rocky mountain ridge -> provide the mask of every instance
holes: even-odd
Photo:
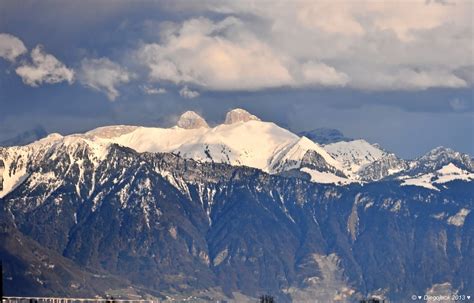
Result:
[[[474,289],[472,272],[474,223],[472,215],[474,196],[470,157],[442,148],[414,161],[400,160],[390,153],[358,148],[329,149],[265,122],[250,119],[211,128],[179,128],[152,130],[129,126],[106,127],[83,134],[64,136],[54,134],[27,146],[0,148],[0,159],[4,162],[0,198],[2,222],[10,222],[1,235],[1,257],[9,260],[6,289],[15,289],[16,295],[25,294],[29,288],[45,294],[67,292],[79,294],[152,297],[170,301],[188,298],[199,301],[253,302],[260,294],[273,294],[280,302],[353,301],[372,296],[403,302],[409,300],[409,294],[426,292],[444,286],[457,293],[469,293]],[[211,147],[195,158],[171,141],[177,135],[203,138],[206,145],[211,139],[248,149],[261,147],[255,143],[219,135],[244,131],[244,135],[260,130],[260,142],[276,137],[276,152],[266,154],[266,169],[219,161]],[[348,168],[357,165],[373,176],[364,181],[348,182]],[[110,277],[107,283],[97,282],[97,287],[80,281],[76,275],[96,275]],[[31,247],[48,258],[32,258]],[[170,148],[165,152],[145,151],[151,148]],[[332,181],[339,177],[338,182],[321,182],[323,177]],[[204,146],[193,143],[195,152]],[[356,146],[366,146],[365,142],[355,141]],[[66,277],[63,283],[57,284],[58,277]],[[21,247],[15,237],[28,245]],[[348,159],[348,166],[337,158]],[[74,274],[65,276],[64,270]],[[260,165],[264,162],[246,162]]]
[[[257,168],[273,174],[288,174],[299,175],[318,183],[348,184],[355,182],[371,182],[391,178],[406,178],[433,172],[451,163],[468,172],[474,172],[474,165],[471,156],[440,147],[415,160],[404,160],[378,146],[361,139],[320,145],[304,137],[300,137],[270,122],[264,122],[242,109],[234,109],[228,113],[224,123],[211,128],[203,118],[196,113],[189,111],[184,113],[177,122],[177,126],[170,128],[147,128],[135,126],[111,126],[98,128],[83,134],[76,134],[63,137],[58,134],[52,134],[45,138],[26,146],[2,148],[0,152],[0,158],[9,174],[2,174],[4,188],[11,188],[25,176],[16,166],[12,169],[19,174],[12,172],[10,161],[11,155],[16,155],[21,158],[26,157],[35,157],[37,150],[41,151],[55,144],[63,144],[85,142],[99,153],[98,158],[110,144],[117,144],[131,148],[139,152],[170,152],[199,161],[224,163],[236,166],[242,165]],[[308,166],[309,161],[314,164]],[[5,194],[0,191],[0,196]]]

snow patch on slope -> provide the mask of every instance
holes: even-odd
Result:
[[[436,181],[435,179],[435,183],[441,183],[439,184],[450,182],[454,180],[458,180],[469,181],[474,180],[474,173],[471,173],[465,170],[463,170],[454,165],[455,164],[450,163],[450,164],[444,166],[440,169],[436,172],[438,172],[438,177]]]
[[[356,183],[359,181],[349,179],[347,178],[340,177],[332,173],[318,171],[308,168],[305,167],[300,170],[303,172],[309,174],[311,178],[311,182],[318,183],[327,184],[331,184],[344,185],[352,183]]]
[[[423,175],[413,178],[404,179],[400,186],[415,186],[422,187],[433,190],[438,191],[439,191],[439,189],[433,185],[432,180],[434,176],[434,174],[431,173]]]
[[[474,180],[474,174],[462,169],[451,163],[449,163],[433,173],[429,173],[421,175],[415,177],[403,176],[398,178],[404,181],[400,184],[403,186],[407,186],[409,185],[423,187],[430,189],[440,191],[434,184],[442,184],[457,180],[467,181],[468,182]]]

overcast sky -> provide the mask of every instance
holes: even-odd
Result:
[[[221,123],[227,110],[236,107],[245,108],[265,120],[272,121],[295,132],[322,127],[338,128],[348,137],[364,138],[406,158],[414,158],[441,144],[474,155],[474,95],[473,2],[449,0],[365,1],[50,1],[16,1],[2,0],[0,7],[0,141],[41,124],[49,132],[72,133],[110,124],[170,126],[184,110],[198,111],[211,124]]]

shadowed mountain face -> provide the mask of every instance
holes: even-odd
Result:
[[[447,283],[453,289],[465,294],[474,290],[472,270],[474,257],[474,220],[470,213],[474,200],[473,182],[453,181],[437,192],[419,187],[400,186],[399,181],[390,181],[342,186],[316,184],[299,179],[266,174],[256,169],[213,163],[202,163],[170,154],[139,153],[127,148],[111,145],[101,162],[94,162],[91,149],[78,144],[73,150],[59,148],[46,156],[30,160],[26,179],[0,200],[3,214],[17,227],[3,235],[7,238],[17,234],[36,242],[14,251],[28,251],[39,245],[54,264],[69,260],[74,268],[93,268],[108,275],[126,277],[128,285],[154,295],[190,294],[211,301],[219,296],[236,297],[236,293],[255,298],[264,293],[274,294],[279,302],[340,299],[349,302],[375,293],[397,301],[407,301],[412,293],[423,293],[437,285]],[[29,274],[41,280],[43,269],[30,273],[6,266],[6,275],[11,277],[15,287],[15,295],[27,294],[39,280],[33,278],[23,283]],[[60,286],[43,287],[45,293],[68,292],[71,284],[65,279]],[[78,288],[84,293],[95,295],[103,289],[93,289],[84,284]],[[12,241],[2,241],[2,252],[11,250],[12,245]],[[109,288],[123,287],[118,283]]]
[[[326,128],[318,128],[316,129],[307,131],[303,131],[297,134],[300,136],[304,136],[320,144],[328,144],[343,141],[349,141],[353,140],[353,139],[346,137],[345,137],[343,133],[336,129]]]
[[[56,251],[48,249],[23,234],[14,227],[8,218],[2,215],[2,222],[0,226],[0,255],[4,268],[4,288],[7,294],[12,295],[20,294],[26,296],[57,296],[64,295],[80,297],[90,295],[94,293],[104,293],[110,289],[126,289],[131,284],[125,279],[121,279],[103,271],[82,268],[71,260],[64,257]]]
[[[38,126],[28,131],[23,132],[12,138],[1,141],[0,142],[0,146],[15,146],[24,145],[28,144],[45,137],[49,134],[47,132],[42,126]]]

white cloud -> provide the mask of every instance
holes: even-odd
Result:
[[[117,88],[118,85],[130,82],[134,75],[118,64],[106,58],[101,58],[97,59],[83,59],[81,63],[81,67],[79,75],[79,78],[82,84],[98,91],[104,92],[111,101],[115,100],[120,94]]]
[[[309,84],[339,85],[345,81],[339,77],[346,77],[333,68],[319,62],[319,72],[306,73],[301,81],[297,78],[301,76],[298,70],[300,64],[273,49],[263,41],[259,40],[253,33],[247,30],[241,21],[233,17],[229,17],[219,22],[214,22],[208,19],[202,18],[189,20],[171,30],[168,26],[164,37],[165,43],[160,44],[156,43],[145,45],[138,50],[137,56],[150,70],[149,76],[152,81],[169,81],[176,84],[185,83],[190,83],[214,90],[254,90],[264,88],[287,86],[297,86]],[[331,75],[326,75],[324,71],[328,71]]]
[[[352,72],[360,75],[353,81],[353,86],[364,89],[403,90],[413,90],[426,89],[432,87],[441,87],[458,88],[467,86],[467,83],[462,79],[454,75],[452,72],[441,69],[423,69],[399,67],[387,68],[384,70],[379,70],[369,67],[371,69],[366,69]]]
[[[0,57],[1,57],[11,62],[15,61],[17,57],[27,52],[27,49],[21,40],[18,38],[9,34],[4,33],[0,33]]]
[[[68,68],[54,56],[45,52],[44,51],[42,46],[38,45],[31,52],[32,64],[24,63],[15,70],[17,74],[21,77],[24,83],[31,86],[36,87],[43,83],[53,84],[65,81],[71,84],[73,83],[75,74],[73,70]]]
[[[142,85],[141,88],[144,93],[148,95],[150,95],[163,94],[167,92],[165,88],[158,88],[148,85]]]
[[[342,86],[346,85],[349,81],[349,77],[344,73],[338,71],[334,68],[325,64],[317,62],[310,61],[302,64],[300,68],[303,76],[303,82],[309,84],[325,86],[337,85]]]
[[[190,14],[201,15],[205,12],[216,12],[223,18],[217,21],[204,18],[193,18],[177,24],[167,23],[161,26],[160,40],[155,43],[141,45],[136,54],[140,62],[149,68],[149,78],[153,81],[168,81],[178,84],[190,84],[213,90],[254,90],[274,87],[331,86],[347,86],[359,89],[379,90],[394,89],[409,90],[436,87],[465,87],[473,84],[458,72],[471,65],[474,49],[472,41],[472,5],[467,1],[454,1],[448,5],[433,1],[418,0],[408,1],[298,1],[222,1],[211,0],[198,2],[178,2],[174,4],[176,11],[186,11]]]
[[[201,94],[198,93],[200,92],[194,91],[190,89],[186,86],[184,86],[179,92],[180,96],[187,99],[192,99],[197,97]]]

